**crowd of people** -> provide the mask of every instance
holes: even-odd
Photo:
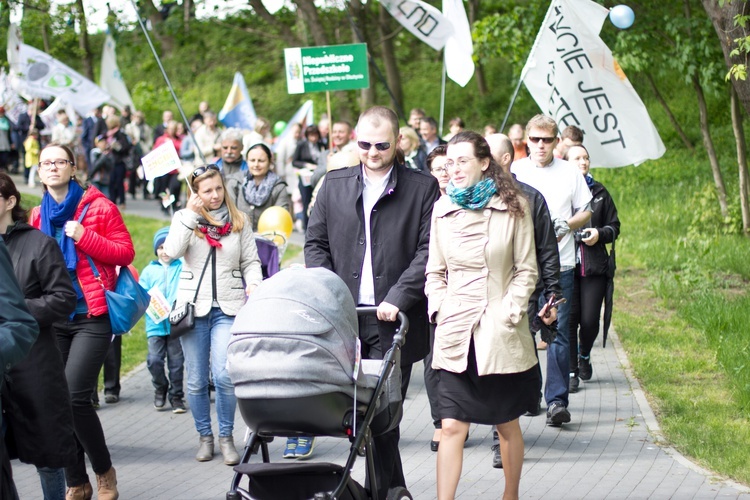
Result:
[[[18,131],[11,141],[30,184],[38,177],[44,190],[41,205],[28,213],[21,208],[21,195],[10,176],[0,171],[0,229],[21,291],[4,286],[10,295],[22,296],[39,332],[28,356],[18,356],[2,391],[5,459],[17,457],[37,467],[45,498],[89,499],[94,493],[86,471],[86,455],[97,478],[98,498],[118,498],[117,479],[93,398],[100,369],[117,356],[104,291],[113,289],[119,268],[131,265],[136,251],[121,215],[127,195],[152,197],[173,214],[171,224],[153,234],[154,260],[140,273],[140,283],[168,308],[194,304],[195,327],[177,339],[165,315],[146,314],[147,366],[152,377],[155,409],[192,414],[198,437],[196,461],[213,460],[215,443],[210,408],[209,385],[215,386],[219,450],[227,466],[240,462],[232,434],[237,401],[225,366],[231,326],[241,306],[263,279],[254,237],[264,210],[280,206],[294,215],[305,234],[304,265],[329,268],[343,279],[357,305],[377,307],[377,316],[359,318],[362,358],[381,359],[391,344],[398,312],[405,312],[411,324],[401,358],[402,398],[406,396],[414,363],[424,360],[425,383],[435,430],[429,446],[437,455],[437,498],[454,498],[461,474],[464,443],[471,423],[494,426],[493,466],[505,472],[504,498],[517,498],[523,462],[524,443],[519,418],[541,414],[544,400],[548,425],[559,427],[573,420],[569,395],[593,377],[592,349],[599,330],[600,312],[614,274],[613,253],[607,250],[621,231],[616,208],[606,188],[593,179],[583,131],[571,126],[561,132],[553,119],[541,114],[501,135],[489,124],[481,134],[466,129],[460,117],[450,120],[450,133],[441,139],[435,119],[414,108],[405,127],[391,109],[377,106],[364,111],[355,126],[345,120],[293,125],[288,140],[274,143],[268,119],[259,118],[254,131],[222,127],[206,102],[189,123],[194,137],[187,136],[168,110],[153,130],[139,112],[98,109],[81,121],[81,135],[64,112],[58,112],[50,144],[39,144],[39,122],[32,128],[30,115],[20,149]],[[397,428],[374,438],[375,477],[366,480],[377,498],[386,498],[390,489],[407,486],[399,451],[399,432]],[[138,160],[153,148],[171,140],[185,166],[149,183],[139,173]],[[313,452],[314,436],[289,438],[283,458],[308,458]],[[109,386],[105,376],[105,403],[119,402],[119,376]],[[13,487],[8,466],[4,468],[2,488]],[[546,374],[537,360],[541,349],[547,349]],[[3,146],[3,117],[0,111],[0,150]],[[0,156],[0,163],[12,168],[10,156]]]

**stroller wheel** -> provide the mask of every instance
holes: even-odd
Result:
[[[387,500],[413,500],[413,498],[409,492],[405,487],[397,487],[389,489],[387,496]]]

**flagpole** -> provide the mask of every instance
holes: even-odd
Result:
[[[185,126],[187,134],[189,135],[193,144],[197,145],[196,141],[189,123],[182,107],[177,97],[165,70],[144,24],[134,0],[129,0],[136,14],[139,24],[160,69],[166,83],[180,114]],[[207,163],[201,148],[195,148],[204,164]],[[186,179],[186,183],[190,192],[193,193],[192,186],[188,179]]]
[[[507,110],[501,126],[498,132],[503,133],[512,108],[517,97],[522,83],[526,73],[522,73],[516,86],[512,97]]]
[[[326,91],[327,111],[328,121],[329,125],[328,138],[328,147],[329,151],[332,151],[332,131],[333,123],[331,112],[331,108],[330,91]]]
[[[445,104],[446,82],[446,72],[445,57],[443,57],[443,65],[441,91],[440,111],[439,118],[439,129],[438,133],[441,138],[443,135],[444,111]]]

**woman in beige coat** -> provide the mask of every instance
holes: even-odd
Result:
[[[518,419],[534,401],[538,386],[537,361],[526,315],[527,305],[537,278],[533,226],[526,201],[510,176],[502,171],[492,158],[488,143],[475,132],[461,132],[450,140],[446,165],[452,178],[446,193],[436,204],[433,211],[429,257],[426,270],[426,291],[430,318],[437,323],[432,365],[438,372],[439,415],[442,421],[442,434],[437,466],[438,499],[453,499],[462,469],[463,443],[471,422],[497,426],[504,463],[505,484],[504,499],[517,499],[523,458],[524,445]]]

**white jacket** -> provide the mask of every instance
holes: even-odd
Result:
[[[235,316],[246,300],[245,287],[251,284],[259,285],[262,280],[261,266],[251,224],[244,213],[245,223],[242,232],[231,232],[220,239],[222,247],[216,249],[216,290],[218,303],[223,313],[229,316]],[[205,238],[199,238],[194,231],[198,222],[198,214],[189,209],[184,209],[175,213],[168,235],[164,243],[164,250],[173,260],[184,256],[184,262],[180,278],[176,302],[178,306],[193,300],[200,276],[211,248]],[[209,262],[201,284],[195,306],[196,318],[208,315],[212,306],[213,263]]]

